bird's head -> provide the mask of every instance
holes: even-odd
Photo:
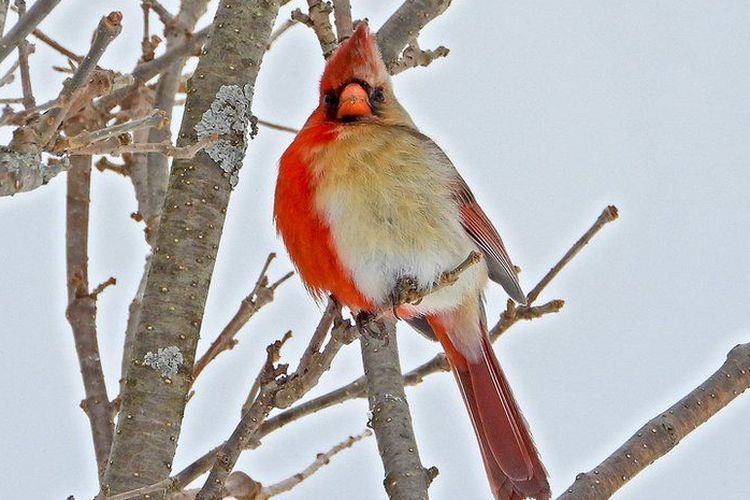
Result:
[[[320,84],[320,94],[319,111],[325,114],[326,120],[344,123],[355,123],[361,121],[380,121],[396,123],[411,123],[410,118],[396,100],[393,91],[390,76],[380,54],[374,35],[370,32],[366,23],[361,21],[350,38],[341,44],[328,60]]]

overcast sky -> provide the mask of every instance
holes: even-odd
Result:
[[[446,150],[503,236],[528,291],[610,202],[620,207],[621,219],[604,230],[543,294],[541,300],[566,299],[562,313],[514,327],[496,347],[549,472],[553,491],[558,495],[580,471],[591,469],[650,418],[671,405],[718,368],[732,345],[750,341],[748,231],[750,227],[750,69],[750,3],[741,1],[570,1],[456,2],[420,36],[421,47],[448,46],[450,57],[395,78],[396,93],[422,130]],[[92,497],[98,489],[88,423],[78,404],[84,395],[72,339],[65,317],[64,220],[65,175],[43,188],[0,201],[0,444],[0,490],[6,498],[55,499]],[[296,335],[284,352],[285,362],[297,359],[320,312],[295,277],[240,335],[240,345],[214,362],[199,381],[188,409],[174,467],[177,471],[230,434],[268,343],[291,328]],[[270,273],[277,277],[292,268],[271,223],[272,198],[278,158],[293,136],[263,128],[251,145],[229,211],[198,350],[202,353],[251,288],[268,251],[280,253]],[[750,499],[750,398],[745,394],[621,490],[617,499]],[[128,217],[137,208],[129,180],[110,173],[92,175],[90,274],[92,285],[114,275],[119,282],[99,298],[99,333],[102,358],[111,396],[116,392],[127,307],[137,287],[146,250],[141,227]],[[433,499],[486,499],[489,494],[473,432],[451,375],[439,373],[408,392],[423,463],[441,469],[430,491]],[[298,127],[314,107],[322,60],[313,33],[300,25],[284,36],[264,59],[253,108],[258,117]],[[320,452],[366,427],[367,402],[358,400],[317,414],[266,438],[261,449],[243,454],[237,467],[267,485],[303,469]],[[128,72],[135,63],[141,28],[139,1],[63,1],[41,27],[74,51],[84,53],[99,16],[117,8],[125,13],[124,30],[102,59],[102,66]],[[382,469],[373,437],[347,451],[285,498],[382,499]],[[31,64],[38,102],[56,96],[61,76],[48,68],[66,62],[39,43]],[[361,375],[358,347],[348,346],[312,395],[318,395]],[[431,357],[439,348],[404,326],[399,337],[403,367],[410,368]],[[354,1],[354,13],[378,27],[401,1]],[[490,322],[498,318],[506,297],[495,284],[487,293]],[[1,97],[20,96],[18,84],[0,89]]]

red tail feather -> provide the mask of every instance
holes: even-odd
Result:
[[[481,354],[476,361],[468,359],[456,349],[450,339],[454,334],[448,332],[438,318],[431,316],[428,320],[445,350],[471,418],[480,447],[485,467],[494,497],[498,500],[522,500],[530,497],[539,500],[548,500],[551,494],[545,471],[528,429],[485,332],[481,332]]]

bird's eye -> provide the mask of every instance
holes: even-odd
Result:
[[[384,92],[382,88],[375,88],[372,92],[370,98],[372,102],[377,103],[383,103],[385,100],[385,96]]]
[[[333,93],[326,93],[324,97],[324,103],[329,106],[335,105],[336,101],[336,95]]]

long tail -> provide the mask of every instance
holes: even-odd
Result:
[[[523,417],[489,341],[481,308],[464,307],[451,313],[426,317],[443,347],[459,386],[473,424],[492,491],[497,500],[549,499],[551,494],[546,473]]]

